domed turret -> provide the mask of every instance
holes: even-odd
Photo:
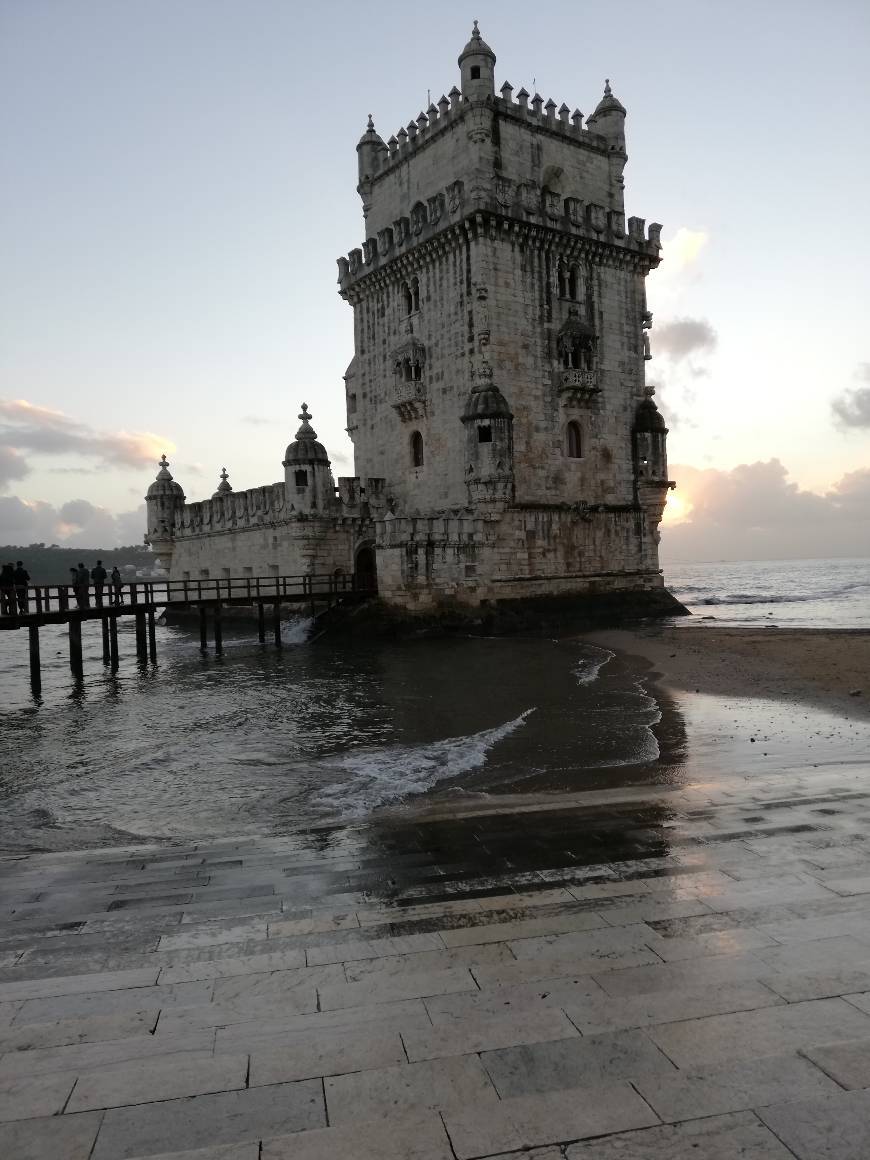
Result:
[[[288,501],[298,512],[306,514],[324,514],[335,498],[335,486],[329,458],[324,446],[317,440],[317,436],[310,423],[311,416],[306,403],[303,403],[300,415],[301,425],[293,442],[288,445],[282,465],[285,469],[285,487]]]
[[[233,489],[228,479],[228,474],[226,468],[223,466],[220,476],[220,481],[215,492],[213,494],[212,498],[217,498],[228,493],[231,493]]]
[[[158,496],[165,496],[180,497],[183,503],[185,497],[183,489],[179,483],[175,481],[168,469],[169,463],[164,452],[158,465],[160,469],[155,480],[149,487],[146,494],[146,500]]]
[[[145,539],[151,546],[155,554],[163,566],[168,568],[174,548],[174,530],[176,519],[185,505],[185,497],[183,489],[179,483],[174,480],[168,469],[169,464],[164,453],[160,461],[157,477],[147,490],[146,497],[146,509],[147,527]]]
[[[368,181],[379,172],[384,160],[388,155],[387,146],[375,130],[372,116],[369,114],[367,128],[357,144],[359,182],[363,183]]]
[[[604,95],[591,116],[587,118],[587,128],[596,133],[611,139],[613,145],[624,148],[625,140],[625,124],[626,110],[619,100],[613,95],[609,79],[605,80]]]
[[[636,409],[632,432],[635,476],[639,489],[646,485],[654,485],[653,500],[655,505],[661,499],[662,506],[664,501],[656,489],[666,484],[668,472],[667,467],[666,441],[667,429],[664,420],[652,398],[654,387],[645,387],[645,396]]]
[[[464,100],[477,101],[484,100],[495,93],[494,76],[494,68],[496,61],[495,53],[482,38],[478,26],[478,21],[474,19],[472,35],[458,59],[461,75],[461,90]]]

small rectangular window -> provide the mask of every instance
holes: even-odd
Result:
[[[348,395],[348,414],[355,414],[357,410],[357,396],[354,392]]]
[[[223,578],[229,579],[231,576],[231,569],[227,567],[222,568]]]
[[[268,564],[270,574],[274,575],[278,575],[279,569],[278,564]]]
[[[465,577],[467,578],[476,576],[476,564],[465,564],[464,569]]]
[[[298,487],[306,487],[308,483],[307,471],[302,469],[297,469],[295,472],[295,485]]]
[[[470,75],[472,80],[476,80],[480,79],[480,66],[472,66],[470,71]]]
[[[477,428],[478,434],[478,443],[492,443],[492,430],[490,426],[481,426]]]
[[[210,573],[208,568],[201,568],[200,571],[200,578],[209,578]]]
[[[188,571],[183,571],[182,573],[182,577],[183,581],[189,581],[190,579],[190,572]]]
[[[243,574],[246,576],[253,576],[253,566],[243,566]]]

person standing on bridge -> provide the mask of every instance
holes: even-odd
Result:
[[[111,589],[111,602],[116,605],[123,604],[122,579],[120,572],[116,564],[112,570],[110,575]]]
[[[6,563],[0,570],[0,611],[4,615],[13,615],[15,610],[15,592],[14,569],[12,563]]]
[[[86,608],[90,607],[90,575],[84,563],[80,562],[76,571],[76,597],[79,608]]]
[[[97,560],[96,565],[91,571],[90,576],[94,583],[95,599],[95,604],[99,607],[103,607],[103,593],[107,575],[106,571],[102,564],[102,560]]]
[[[24,566],[23,562],[18,560],[13,574],[17,601],[18,610],[20,614],[27,614],[29,602],[28,597],[28,587],[30,583],[30,576]]]

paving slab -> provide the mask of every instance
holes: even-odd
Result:
[[[209,981],[86,992],[26,1000],[15,1019],[15,1026],[43,1023],[79,1017],[120,1014],[169,1007],[179,1008],[206,1005],[212,1001],[213,984]]]
[[[428,1028],[421,1027],[404,1029],[401,1036],[409,1062],[480,1052],[515,1045],[569,1038],[579,1034],[570,1019],[560,1010],[554,1007],[534,1007],[525,1011],[510,1011],[497,1014],[484,1013],[466,1016],[463,1020]]]
[[[71,1018],[27,1025],[19,1027],[13,1026],[0,1033],[0,1053],[24,1052],[37,1048],[46,1048],[70,1044],[96,1042],[146,1035],[153,1031],[160,1015],[158,1008],[148,1011],[137,1011],[116,1015]]]
[[[842,1087],[848,1089],[870,1088],[870,1038],[860,1040],[821,1045],[806,1049],[803,1054]]]
[[[239,1022],[216,1028],[216,1051],[253,1051],[257,1045],[305,1032],[321,1032],[339,1029],[350,1029],[372,1025],[379,1030],[399,1031],[416,1026],[430,1026],[431,1022],[421,999],[412,999],[386,1004],[322,1011],[287,1017],[277,1012],[269,1018]]]
[[[759,1110],[758,1116],[776,1135],[798,1160],[865,1160],[870,1154],[870,1091],[848,1091],[821,1098],[783,1103]]]
[[[424,1116],[398,1116],[372,1123],[362,1123],[303,1132],[289,1136],[263,1140],[260,1160],[338,1160],[346,1157],[355,1160],[455,1160],[441,1117],[434,1112]]]
[[[68,976],[0,983],[0,1003],[24,1000],[145,987],[149,987],[157,982],[158,968],[141,969],[101,973],[91,973]]]
[[[794,1160],[794,1156],[753,1113],[738,1113],[675,1125],[669,1125],[616,1135],[592,1142],[575,1144],[567,1148],[564,1160],[738,1160]]]
[[[628,1082],[609,1085],[579,1088],[506,1099],[494,1106],[467,1110],[463,1113],[447,1112],[443,1118],[456,1155],[461,1160],[489,1156],[494,1152],[527,1148],[543,1144],[573,1140],[655,1124],[659,1120]]]
[[[78,1114],[29,1119],[0,1124],[0,1155],[9,1160],[89,1160],[103,1116],[103,1112],[90,1112]]]
[[[680,1068],[741,1058],[787,1053],[834,1041],[846,1041],[870,1034],[870,1018],[842,999],[836,998],[811,1001],[740,1013],[720,1015],[657,1026],[648,1029],[649,1036]]]
[[[326,1124],[321,1081],[310,1081],[193,1097],[109,1110],[105,1112],[91,1160],[120,1160],[182,1150],[251,1142],[266,1136],[275,1136],[322,1126]]]
[[[669,1075],[642,1075],[635,1080],[635,1087],[663,1121],[680,1121],[757,1108],[791,1099],[808,1098],[833,1094],[839,1090],[837,1084],[809,1061],[793,1055],[781,1055],[734,1061],[724,1065],[676,1072]]]
[[[53,1073],[48,1075],[0,1078],[0,1122],[58,1115],[66,1104],[76,1078],[74,1073]]]
[[[285,1035],[279,1040],[252,1044],[250,1060],[250,1087],[356,1072],[376,1068],[383,1068],[405,1062],[406,1058],[399,1031],[385,1030],[376,1025],[363,1025],[357,1028],[344,1027]]]
[[[480,1058],[502,1099],[528,1094],[599,1084],[607,1080],[633,1079],[646,1073],[674,1073],[675,1066],[642,1031],[621,1031],[507,1048],[482,1053]]]
[[[10,1052],[0,1057],[0,1077],[12,1077],[18,1075],[37,1075],[58,1071],[79,1071],[95,1070],[131,1060],[139,1060],[173,1055],[180,1052],[203,1052],[211,1054],[214,1047],[215,1029],[202,1029],[176,1039],[146,1034],[138,1035],[123,1039]]]
[[[376,1004],[408,998],[420,998],[453,992],[477,990],[477,985],[468,968],[454,967],[441,970],[424,971],[383,978],[365,978],[360,982],[322,986],[319,991],[321,1010]]]
[[[390,1117],[398,1113],[428,1110],[446,1112],[460,1110],[471,1104],[497,1104],[499,1098],[477,1056],[472,1055],[403,1065],[382,1069],[374,1069],[326,1079],[324,1085],[330,1126]]]
[[[190,1052],[119,1062],[110,1068],[80,1072],[67,1107],[72,1112],[139,1104],[245,1088],[248,1068],[248,1055],[212,1055],[211,1051]]]
[[[566,999],[564,1009],[573,1024],[585,1035],[611,1030],[645,1027],[713,1015],[783,1005],[782,998],[762,984],[753,980],[724,983],[716,987],[686,988],[670,991],[656,991],[635,996],[624,995],[617,1001],[602,990],[596,995]]]

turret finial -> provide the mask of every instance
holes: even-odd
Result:
[[[605,78],[604,95],[606,97],[612,95],[612,91],[610,83],[609,78]]]
[[[480,33],[477,19],[473,19],[473,25],[472,38],[480,38]]]
[[[301,412],[297,417],[304,422],[309,421],[312,416],[308,408],[307,403],[303,402],[301,406]]]
[[[370,112],[368,115],[367,127],[367,131],[373,132],[375,128],[372,115]]]
[[[166,457],[165,451],[161,456],[158,466],[162,468],[165,468],[169,466],[169,462]]]
[[[300,413],[298,417],[301,421],[301,425],[296,434],[296,440],[312,441],[318,438],[310,423],[311,415],[308,409],[307,403],[303,402]]]

